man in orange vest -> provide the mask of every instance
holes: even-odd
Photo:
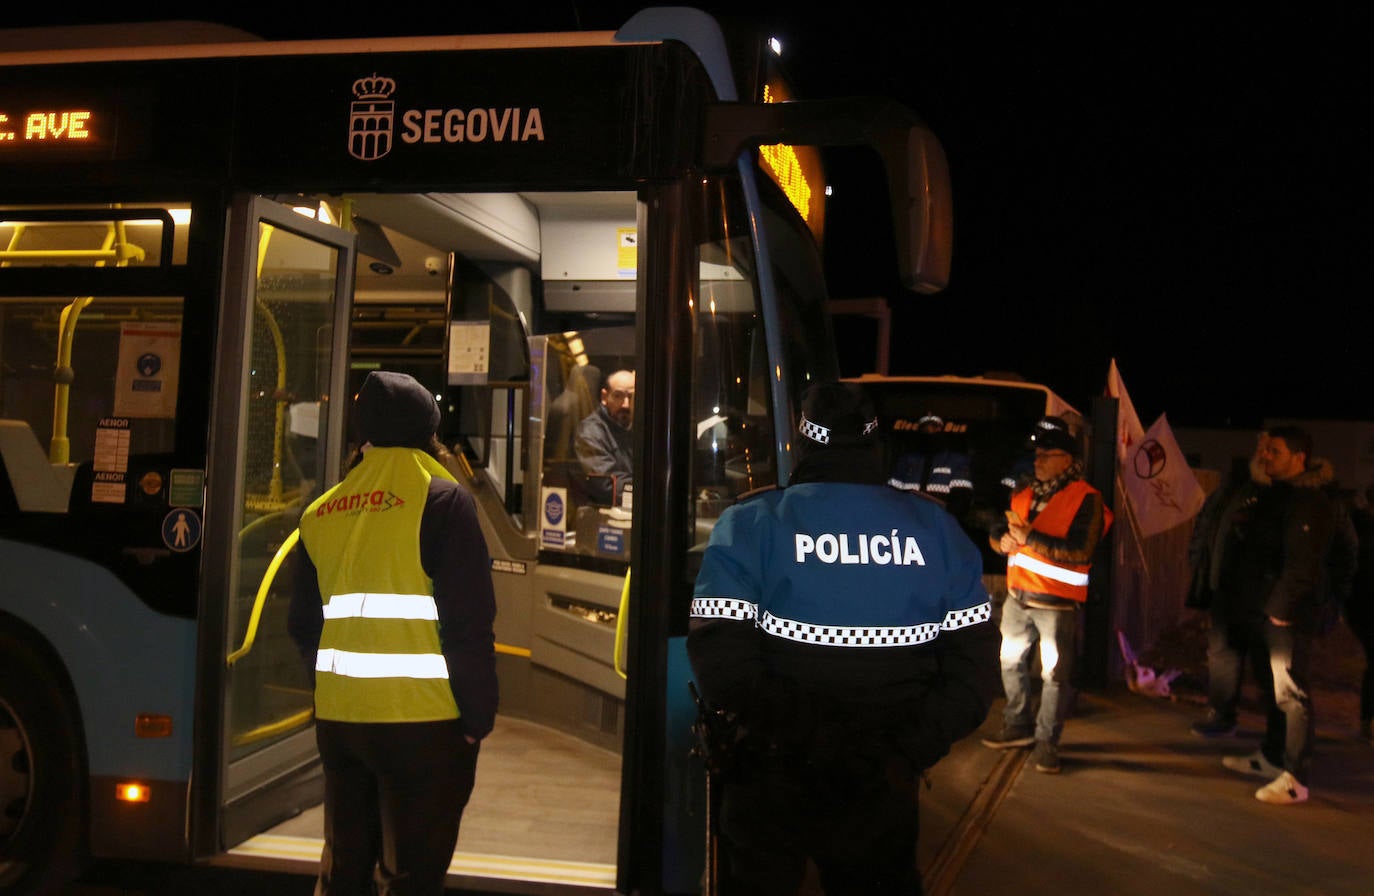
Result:
[[[1038,772],[1059,773],[1058,745],[1066,712],[1072,698],[1070,682],[1075,655],[1078,608],[1086,601],[1092,554],[1113,520],[1100,492],[1082,480],[1081,447],[1064,419],[1049,415],[1038,422],[1028,442],[1034,451],[1034,482],[1012,494],[1005,522],[995,526],[989,535],[993,550],[1008,557],[1007,595],[1001,609],[1001,673],[1006,699],[1001,733],[982,742],[995,750],[1036,745],[1031,759]],[[1038,714],[1031,718],[1030,656],[1038,642],[1042,684]]]

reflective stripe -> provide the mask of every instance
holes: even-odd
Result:
[[[948,612],[940,628],[947,631],[955,630],[986,621],[991,620],[991,602],[986,602],[975,606],[961,610],[955,610]]]
[[[953,631],[991,619],[991,603],[987,602],[972,607],[948,612],[941,623],[925,623],[909,626],[829,626],[794,621],[765,612],[758,626],[768,634],[797,642],[854,647],[880,647],[903,646],[924,643],[935,639],[941,631]],[[691,603],[691,616],[706,618],[757,619],[757,606],[744,600],[727,598],[696,598]]]
[[[1075,586],[1087,586],[1089,579],[1088,572],[1082,572],[1055,565],[1046,561],[1019,552],[1009,557],[1008,567],[1020,567],[1045,578]]]
[[[757,616],[757,608],[755,604],[743,600],[727,598],[694,598],[691,603],[690,616],[707,618],[752,619]]]
[[[352,652],[333,648],[322,648],[317,652],[316,672],[332,672],[344,677],[366,679],[395,678],[428,679],[448,679],[448,670],[444,657],[440,654],[393,654]]]
[[[437,607],[432,596],[423,594],[365,593],[350,593],[333,596],[323,609],[325,619],[357,618],[380,619],[413,619],[437,621]]]

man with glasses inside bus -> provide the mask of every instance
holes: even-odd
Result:
[[[628,486],[632,492],[633,477],[631,455],[631,432],[635,386],[635,372],[627,369],[619,369],[609,375],[600,391],[600,405],[578,425],[574,449],[587,477],[587,489],[591,500],[598,504],[620,507]]]
[[[1061,770],[1058,746],[1067,709],[1072,704],[1071,675],[1075,656],[1078,607],[1086,601],[1093,552],[1113,520],[1100,492],[1082,479],[1081,448],[1064,419],[1049,415],[1038,422],[1028,441],[1034,452],[1034,481],[1012,494],[1005,521],[992,528],[990,540],[995,552],[1008,556],[1007,591],[1000,618],[1002,641],[1000,661],[1005,701],[1002,731],[982,742],[995,750],[1036,745],[1031,759],[1037,771],[1055,774]],[[1033,720],[1031,712],[1030,652],[1038,643],[1041,672],[1040,707]]]

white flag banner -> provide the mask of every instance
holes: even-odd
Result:
[[[1145,433],[1139,418],[1121,377],[1116,360],[1113,358],[1110,363],[1107,384],[1107,392],[1109,396],[1118,400],[1117,445],[1118,463],[1124,465],[1145,438]]]
[[[1162,413],[1121,465],[1121,478],[1135,514],[1142,538],[1166,531],[1191,519],[1201,508],[1206,496],[1178,446],[1166,416]]]

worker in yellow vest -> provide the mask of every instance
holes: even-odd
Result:
[[[1034,481],[1012,494],[1005,521],[990,530],[990,543],[996,552],[1007,556],[1007,594],[1003,603],[999,625],[1002,638],[1000,661],[1005,698],[1002,730],[982,743],[997,750],[1035,745],[1031,760],[1037,771],[1057,774],[1061,769],[1058,746],[1067,709],[1072,700],[1071,678],[1076,649],[1077,615],[1086,599],[1093,552],[1113,520],[1100,492],[1082,479],[1081,446],[1064,419],[1050,415],[1039,420],[1028,441],[1034,452]],[[1031,650],[1038,645],[1041,670],[1040,707],[1032,720],[1030,669]]]
[[[317,740],[325,776],[325,841],[316,896],[367,894],[441,894],[458,836],[461,816],[473,788],[480,741],[492,730],[497,704],[494,643],[495,602],[488,555],[471,497],[437,459],[444,450],[435,436],[441,415],[434,396],[410,375],[375,370],[367,376],[355,399],[355,422],[362,454],[343,480],[307,507],[300,522],[302,552],[288,618],[289,631],[314,677]]]

